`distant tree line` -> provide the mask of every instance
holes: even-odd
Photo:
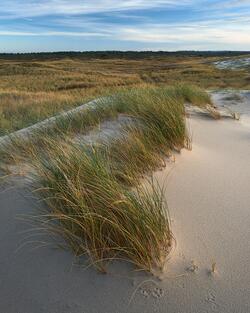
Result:
[[[192,57],[212,57],[210,56],[227,57],[236,56],[250,54],[250,51],[179,51],[175,52],[157,51],[158,52],[152,51],[94,51],[79,52],[71,51],[65,52],[50,52],[28,53],[0,53],[0,59],[11,60],[43,60],[60,59],[68,57],[69,58],[94,59],[141,59],[157,57],[172,56],[183,57],[181,56]]]

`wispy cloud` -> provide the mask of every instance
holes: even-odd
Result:
[[[250,48],[250,27],[239,28],[231,27],[223,27],[223,25],[219,25],[213,26],[199,24],[186,26],[182,25],[173,27],[170,25],[155,25],[144,25],[144,27],[138,28],[124,28],[119,30],[119,36],[124,40],[144,42],[151,43],[169,43],[167,42],[175,43],[179,42],[186,43],[199,43],[204,42],[207,44],[213,43],[214,44],[218,43],[231,44],[248,44]]]
[[[107,37],[111,36],[109,34],[93,32],[78,32],[58,31],[48,31],[44,32],[40,31],[36,32],[20,31],[8,31],[0,30],[0,36],[37,36],[60,36],[79,37]]]
[[[0,36],[6,38],[18,37],[37,38],[55,37],[55,41],[60,37],[66,37],[65,48],[72,38],[76,43],[78,37],[85,40],[79,40],[79,48],[88,49],[88,44],[91,40],[91,47],[95,46],[99,48],[99,41],[102,40],[102,49],[109,49],[111,44],[118,48],[125,47],[129,49],[139,47],[149,47],[153,50],[157,47],[192,49],[240,49],[250,50],[250,2],[243,0],[151,0],[59,0],[2,0],[0,8]],[[67,49],[71,49],[70,43]]]
[[[249,7],[250,3],[249,0],[231,0],[227,1],[223,0],[225,1],[218,1],[218,3],[216,3],[216,6],[219,7],[229,8],[233,8],[238,7],[236,8],[245,7]]]
[[[6,18],[29,17],[55,15],[68,15],[98,13],[104,12],[127,11],[163,7],[184,6],[193,2],[192,0],[151,0],[102,0],[74,0],[70,1],[64,0],[46,0],[42,1],[38,0],[29,0],[25,1],[19,0],[2,0],[0,10],[1,15]]]
[[[188,25],[182,24],[173,25],[169,24],[143,24],[137,27],[129,26],[116,26],[109,24],[102,25],[98,24],[87,24],[90,31],[76,31],[72,32],[68,31],[36,31],[32,32],[18,31],[0,31],[0,35],[9,36],[48,36],[87,37],[93,37],[110,38],[114,40],[139,42],[146,43],[180,43],[187,44],[191,43],[195,45],[204,42],[207,44],[236,44],[248,44],[250,48],[250,25],[242,27],[234,26],[229,27],[222,24],[213,25],[212,20],[211,22],[191,24]]]

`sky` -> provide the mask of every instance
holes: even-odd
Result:
[[[126,0],[1,0],[0,7],[0,52],[76,51],[105,50],[165,50],[169,51],[184,50],[250,50],[250,0]]]

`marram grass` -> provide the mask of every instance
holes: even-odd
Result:
[[[152,272],[163,268],[166,257],[171,247],[172,238],[163,191],[153,182],[148,183],[146,187],[125,188],[113,174],[112,165],[108,159],[108,155],[93,148],[89,149],[63,145],[57,147],[49,157],[45,159],[37,159],[35,163],[39,192],[48,204],[48,213],[44,217],[53,224],[54,231],[62,236],[77,256],[87,254],[98,269],[105,271],[106,260],[115,259],[128,259],[138,267]]]
[[[32,179],[37,191],[47,204],[48,211],[40,217],[43,223],[52,231],[64,238],[69,248],[78,256],[87,254],[93,265],[105,272],[107,260],[126,259],[140,268],[154,273],[163,269],[173,241],[163,189],[153,180],[148,179],[154,170],[165,166],[165,160],[173,150],[179,150],[190,145],[185,120],[185,102],[193,102],[200,106],[210,105],[210,101],[206,93],[198,89],[192,91],[192,87],[179,85],[175,87],[161,88],[148,88],[125,90],[100,102],[93,111],[89,110],[58,120],[55,126],[34,134],[24,140],[13,139],[9,146],[1,149],[2,163],[29,161],[32,168]],[[126,125],[121,134],[108,142],[104,142],[100,145],[81,145],[72,140],[79,133],[83,134],[106,119],[115,118],[120,114],[126,114],[135,121]]]
[[[59,141],[69,138],[73,138],[79,133],[84,134],[98,125],[102,122],[108,119],[115,119],[120,114],[126,114],[151,123],[151,126],[159,128],[159,124],[165,126],[165,133],[168,137],[167,140],[173,141],[176,146],[176,135],[184,134],[183,129],[185,128],[183,115],[185,115],[184,104],[188,102],[201,108],[206,111],[215,118],[219,118],[219,113],[214,109],[209,96],[206,92],[197,87],[183,84],[179,84],[171,87],[154,87],[147,85],[142,88],[134,88],[130,89],[124,88],[122,92],[117,93],[98,100],[94,106],[88,107],[80,112],[57,117],[55,122],[40,129],[37,129],[25,137],[10,134],[10,142],[0,146],[0,159],[2,163],[12,161],[15,154],[15,159],[27,159],[30,148],[35,145],[39,147],[43,150],[44,138],[55,138]],[[155,117],[159,120],[154,124]],[[162,119],[166,119],[165,123]]]

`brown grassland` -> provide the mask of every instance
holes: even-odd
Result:
[[[227,88],[237,88],[250,89],[250,79],[248,70],[220,70],[215,68],[212,63],[221,57],[190,56],[184,55],[148,56],[142,59],[122,58],[97,59],[93,58],[69,57],[63,56],[60,58],[43,59],[37,56],[37,58],[25,59],[17,58],[9,59],[2,57],[0,61],[0,136],[33,124],[59,112],[79,105],[89,100],[125,87],[139,87],[146,84],[157,85],[172,85],[176,83],[191,83],[206,89]]]

